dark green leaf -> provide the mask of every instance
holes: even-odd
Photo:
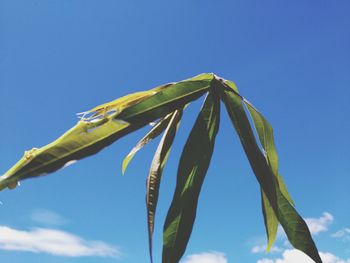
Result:
[[[265,156],[270,167],[273,173],[277,180],[278,185],[281,191],[290,203],[294,205],[293,201],[290,196],[285,185],[284,184],[283,180],[278,171],[278,157],[277,152],[275,147],[273,131],[272,127],[268,121],[264,117],[253,105],[246,100],[243,100],[253,120],[254,126],[257,132],[259,140],[265,152]],[[275,240],[277,232],[278,224],[278,220],[271,205],[268,200],[264,192],[262,190],[262,203],[264,220],[266,228],[268,239],[267,251],[269,251],[273,244]]]
[[[279,222],[273,208],[270,203],[269,200],[263,190],[261,189],[262,210],[263,214],[266,231],[268,239],[267,249],[265,250],[269,251],[273,244],[275,240],[277,232]],[[234,83],[230,81],[225,81],[225,84],[244,102],[244,98],[239,95],[238,90]],[[277,198],[275,197],[274,199],[276,203]]]
[[[151,262],[153,262],[152,249],[152,240],[155,218],[156,209],[158,201],[159,191],[162,174],[163,169],[167,160],[170,150],[172,144],[174,140],[178,126],[180,120],[182,115],[182,110],[176,110],[171,116],[170,121],[167,126],[163,136],[159,144],[153,159],[152,162],[146,184],[146,194],[147,216],[147,220],[149,240],[149,247]]]
[[[207,97],[186,143],[181,156],[178,170],[176,188],[172,202],[165,221],[163,236],[163,263],[177,263],[180,259],[185,251],[194,224],[199,195],[211,158],[213,150],[215,138],[219,125],[220,104],[218,95],[214,92],[210,92]]]
[[[255,138],[248,119],[244,110],[242,102],[242,97],[238,95],[234,89],[231,91],[228,90],[229,86],[225,85],[221,94],[226,107],[233,124],[238,134],[251,166],[268,200],[278,219],[285,231],[289,240],[294,247],[304,252],[312,258],[317,263],[321,263],[322,261],[319,255],[316,247],[309,230],[305,222],[290,203],[281,192],[276,179],[264,156],[260,150]]]
[[[262,146],[265,151],[269,166],[270,166],[273,173],[276,177],[281,191],[290,203],[294,205],[294,203],[288,192],[281,175],[279,174],[278,169],[278,157],[274,141],[273,129],[269,122],[263,116],[251,103],[246,100],[243,100],[253,120],[255,128],[256,128],[258,135],[260,141]]]

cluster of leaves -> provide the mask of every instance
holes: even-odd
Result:
[[[264,117],[245,99],[240,95],[234,83],[220,78],[213,74],[203,74],[180,82],[163,85],[147,91],[135,93],[96,107],[89,111],[83,113],[79,122],[55,141],[39,149],[34,148],[26,153],[8,172],[0,178],[0,189],[16,187],[19,181],[28,178],[35,177],[56,171],[71,162],[96,153],[121,137],[158,120],[154,127],[142,138],[125,159],[122,167],[123,173],[135,153],[151,140],[163,134],[153,159],[147,180],[147,189],[146,196],[150,257],[152,262],[152,237],[162,172],[179,125],[184,108],[191,102],[206,94],[205,100],[184,147],[179,163],[175,193],[164,223],[162,263],[178,263],[185,252],[193,227],[200,191],[209,166],[220,121],[220,102],[223,102],[244,149],[254,173],[261,187],[262,207],[268,240],[267,251],[273,246],[279,222],[284,229],[291,244],[308,255],[317,263],[322,262],[308,228],[305,222],[296,210],[278,171],[278,158],[275,147],[272,127]],[[246,113],[246,108],[250,114],[262,148],[260,148]]]

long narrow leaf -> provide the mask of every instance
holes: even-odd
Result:
[[[262,211],[267,235],[267,239],[268,241],[266,251],[269,251],[273,244],[276,238],[278,226],[279,222],[274,210],[267,197],[263,190],[261,189],[261,190]],[[225,84],[234,92],[239,96],[238,90],[236,86],[233,82],[229,81],[225,81]],[[259,138],[261,139],[261,143],[265,146],[264,134],[259,133],[261,129],[258,130]],[[239,97],[244,101],[245,101],[243,97]],[[275,198],[275,202],[277,200],[276,196]]]
[[[269,166],[270,166],[273,173],[276,177],[280,188],[283,194],[292,205],[295,205],[285,185],[281,175],[279,174],[278,167],[278,155],[275,146],[274,140],[273,129],[269,122],[265,118],[251,103],[246,100],[243,100],[253,120],[258,136],[263,148],[265,151]]]
[[[167,127],[161,140],[158,146],[152,162],[146,184],[146,196],[147,216],[147,220],[149,240],[149,249],[151,261],[153,263],[152,246],[152,239],[154,227],[156,209],[158,201],[160,183],[162,175],[163,169],[167,160],[170,150],[172,144],[174,140],[178,126],[180,120],[182,115],[182,110],[176,110],[172,115]]]
[[[276,238],[279,222],[276,214],[266,195],[262,189],[261,190],[262,210],[267,236],[267,242],[266,253],[270,250],[274,243]]]
[[[243,101],[247,107],[248,110],[251,116],[261,144],[265,152],[268,163],[271,169],[277,180],[278,185],[282,193],[293,206],[295,204],[290,196],[282,178],[278,170],[278,157],[274,141],[273,129],[269,122],[263,116],[251,103],[244,99]],[[268,199],[262,190],[262,203],[264,219],[265,224],[267,232],[268,240],[267,251],[269,251],[273,244],[275,240],[277,232],[278,224],[278,220]]]
[[[278,171],[278,157],[277,152],[275,147],[273,131],[272,127],[270,124],[254,106],[246,100],[243,100],[251,116],[261,144],[265,152],[267,161],[273,173],[277,180],[278,185],[281,191],[290,203],[294,205],[293,201],[290,196]],[[268,239],[267,251],[269,251],[273,244],[275,240],[277,232],[278,225],[278,221],[277,217],[274,212],[272,207],[268,200],[265,193],[262,190],[262,204],[264,220],[266,228]]]
[[[9,170],[4,175],[0,177],[0,191],[6,187],[13,188],[19,180],[34,177],[53,172],[74,161],[94,154],[121,137],[146,125],[150,122],[163,117],[178,108],[180,108],[204,94],[210,87],[213,78],[213,74],[202,74],[194,78],[173,84],[169,84],[161,86],[149,91],[149,94],[141,94],[128,97],[131,100],[121,98],[119,102],[111,102],[112,112],[108,112],[110,108],[105,105],[94,108],[92,112],[87,112],[83,115],[91,115],[91,118],[82,118],[77,125],[53,142],[39,149],[34,149],[28,152]]]
[[[132,127],[129,123],[116,120],[109,116],[99,121],[91,122],[79,121],[75,126],[53,142],[39,149],[34,148],[30,151],[26,152],[22,158],[8,171],[0,179],[0,189],[24,179],[38,176],[55,171],[72,162],[73,161],[78,160],[88,155],[96,153],[110,143],[131,131]]]
[[[139,121],[139,117],[144,114],[142,113],[153,112],[145,115],[153,120],[160,117],[157,111],[160,111],[161,115],[166,111],[171,112],[193,100],[199,97],[209,90],[212,81],[214,77],[213,74],[202,74],[193,78],[176,83],[165,88],[155,88],[154,90],[156,91],[155,95],[148,98],[135,105],[129,107],[125,109],[119,114],[115,117],[122,119],[126,119],[131,123]]]
[[[127,167],[130,162],[136,153],[141,149],[149,142],[160,135],[167,127],[171,118],[174,114],[172,113],[170,114],[169,114],[161,120],[143,137],[129,153],[124,159],[122,165],[122,173],[124,174]]]
[[[185,251],[189,238],[191,234],[196,215],[196,211],[200,192],[212,155],[215,139],[219,127],[220,109],[220,103],[218,95],[214,92],[210,92],[207,97],[186,143],[181,156],[178,170],[176,188],[172,202],[165,221],[163,236],[163,263],[177,263],[180,259]]]
[[[302,251],[308,255],[317,263],[322,263],[315,244],[312,238],[309,230],[305,222],[290,203],[281,192],[276,179],[264,156],[261,152],[258,146],[251,128],[242,103],[242,97],[238,96],[236,91],[228,91],[226,85],[221,94],[226,107],[233,124],[238,134],[251,166],[263,190],[277,217],[285,231],[289,240],[294,247]]]

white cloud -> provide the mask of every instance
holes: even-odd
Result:
[[[219,252],[203,252],[205,253],[195,254],[190,255],[181,263],[228,263],[228,261],[224,254]]]
[[[257,263],[274,263],[274,261],[270,259],[260,259],[262,260],[258,260]]]
[[[283,258],[275,259],[276,260],[268,259],[262,259],[257,261],[257,263],[296,263],[294,262],[303,263],[314,263],[314,261],[302,252],[298,250],[294,249],[287,249],[289,250],[285,250],[283,254]],[[350,259],[345,260],[338,257],[330,253],[326,252],[320,252],[320,256],[322,259],[323,263],[350,263]]]
[[[280,258],[274,259],[268,258],[264,258],[257,261],[257,263],[296,263],[294,262],[303,263],[315,263],[312,259],[302,252],[298,250],[289,247],[287,248],[285,247],[283,252]],[[304,218],[307,224],[312,235],[316,235],[322,232],[328,231],[329,226],[334,220],[333,215],[325,211],[320,218]],[[350,263],[350,258],[346,259],[343,259],[331,253],[327,252],[319,252],[321,258],[324,263]],[[330,235],[335,238],[349,238],[350,241],[350,228],[345,228],[341,230]],[[257,246],[252,248],[252,253],[254,253],[253,250],[257,253],[261,252],[264,247],[262,246]],[[278,238],[285,237],[283,229],[279,226],[278,233]],[[290,245],[286,239],[284,242],[284,246]]]
[[[63,225],[67,223],[67,220],[63,218],[63,217],[56,213],[48,210],[37,210],[32,213],[31,218],[34,222],[49,226],[56,226]]]
[[[308,226],[310,231],[312,235],[316,235],[322,232],[328,231],[328,226],[332,223],[334,219],[333,215],[327,212],[324,212],[321,217],[317,218],[305,218],[305,221]],[[266,245],[262,245],[261,243],[252,248],[250,252],[254,254],[261,253],[266,251]],[[281,241],[281,239],[283,240],[286,236],[285,232],[281,226],[278,226],[277,235],[277,240]],[[269,252],[276,253],[282,252],[283,251],[280,247],[276,246],[273,246]],[[289,243],[286,239],[284,242],[284,246],[289,246]],[[265,263],[263,262],[258,262],[261,263]]]
[[[266,252],[266,250],[267,246],[265,245],[258,245],[254,246],[251,250],[251,253],[255,254],[260,253]],[[272,246],[269,252],[270,253],[277,253],[282,251],[282,249],[276,246]]]
[[[28,231],[18,230],[5,226],[0,226],[0,249],[4,250],[23,251],[39,253],[48,253],[54,255],[71,257],[92,256],[109,257],[118,258],[121,254],[119,248],[112,246],[101,241],[95,241],[85,240],[75,235],[66,232],[53,229],[38,228]]]
[[[324,212],[322,216],[319,218],[305,218],[305,220],[308,226],[311,233],[311,234],[316,235],[320,233],[320,232],[324,232],[328,230],[328,226],[332,223],[334,219],[333,215],[327,212]]]
[[[345,228],[343,229],[338,231],[332,234],[331,237],[336,238],[340,238],[344,241],[347,242],[345,241],[350,241],[350,228]]]

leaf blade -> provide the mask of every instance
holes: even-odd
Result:
[[[264,191],[261,189],[262,210],[263,214],[264,222],[266,230],[267,236],[267,242],[266,253],[270,250],[274,243],[277,235],[278,226],[279,222],[274,210],[269,201]]]
[[[178,171],[176,187],[173,199],[166,218],[163,231],[163,263],[171,263],[178,262],[182,256],[186,248],[189,238],[191,234],[196,214],[196,210],[200,191],[208,168],[213,150],[216,135],[218,130],[220,115],[220,105],[218,95],[214,92],[210,92],[206,99],[188,138],[184,147],[180,160]]]
[[[267,236],[267,241],[268,243],[266,249],[267,253],[270,250],[276,238],[278,227],[279,222],[277,217],[275,211],[270,203],[270,202],[263,190],[262,191],[262,187],[260,191],[261,193],[261,201],[263,217]],[[223,88],[235,93],[242,101],[246,101],[245,100],[239,93],[238,89],[235,84],[231,81],[229,81],[221,79],[220,81],[225,83],[228,86],[228,90],[226,86]],[[262,144],[265,142],[264,138],[266,137],[263,136],[259,137],[259,138]],[[276,202],[277,198],[275,197]]]
[[[208,91],[211,85],[213,78],[213,74],[201,74],[201,75],[173,84],[164,89],[155,88],[156,92],[155,95],[144,100],[137,104],[125,109],[116,116],[117,118],[126,119],[131,122],[138,121],[138,116],[149,111],[153,111],[156,116],[150,115],[155,119],[160,116],[156,115],[158,109],[164,110],[164,108],[171,112],[175,110],[180,107],[176,102],[181,103],[182,106],[193,100],[199,97]],[[172,107],[170,106],[175,105]]]
[[[17,181],[46,174],[51,173],[61,168],[70,161],[84,158],[98,152],[121,137],[134,131],[146,125],[150,122],[163,117],[176,109],[181,107],[203,95],[209,88],[214,75],[211,74],[202,74],[194,78],[173,84],[168,84],[149,90],[154,95],[143,97],[144,94],[137,99],[131,94],[123,97],[128,97],[130,101],[121,99],[124,105],[128,105],[127,109],[115,102],[115,107],[121,106],[120,110],[110,114],[106,114],[100,109],[105,107],[95,107],[92,112],[88,112],[84,114],[92,114],[93,119],[86,119],[82,118],[76,125],[60,137],[51,143],[39,149],[34,149],[22,158],[0,178],[0,191],[9,186],[12,188]],[[91,134],[88,136],[78,136],[79,133],[87,133]]]
[[[278,155],[275,147],[274,138],[274,134],[273,129],[270,123],[266,119],[251,103],[246,100],[243,100],[253,120],[254,125],[258,134],[259,139],[265,151],[269,166],[270,166],[273,173],[276,177],[281,191],[290,203],[294,206],[294,202],[291,197],[278,170]]]
[[[152,242],[153,232],[154,228],[155,216],[158,200],[160,184],[161,179],[162,175],[163,169],[167,160],[171,147],[175,137],[182,114],[182,109],[180,110],[176,110],[172,115],[165,130],[161,140],[158,146],[151,165],[148,177],[146,183],[146,196],[147,216],[147,220],[149,243],[149,250],[151,261],[153,263]]]
[[[238,134],[251,166],[257,179],[283,228],[285,229],[288,239],[294,247],[302,251],[312,258],[316,263],[322,263],[322,262],[315,244],[312,238],[309,230],[305,222],[281,192],[279,188],[272,172],[264,156],[261,152],[257,144],[252,130],[242,104],[242,97],[233,92],[228,90],[227,87],[223,87],[221,94],[222,99],[225,105],[231,119],[234,127]]]
[[[124,174],[126,170],[128,165],[137,152],[140,150],[147,144],[152,140],[159,136],[167,127],[172,116],[172,114],[169,114],[166,116],[155,125],[136,145],[127,155],[124,159],[122,163],[122,174]]]
[[[251,103],[244,99],[243,101],[247,108],[252,118],[255,129],[257,132],[259,140],[265,152],[265,156],[269,166],[270,166],[272,172],[277,180],[277,184],[280,189],[289,202],[294,205],[292,198],[290,196],[281,176],[278,171],[278,155],[275,146],[274,140],[273,129],[269,122],[265,118]],[[268,239],[268,244],[266,249],[267,253],[271,248],[276,238],[278,226],[279,222],[275,213],[265,193],[262,190],[262,205],[264,220],[265,225]]]

